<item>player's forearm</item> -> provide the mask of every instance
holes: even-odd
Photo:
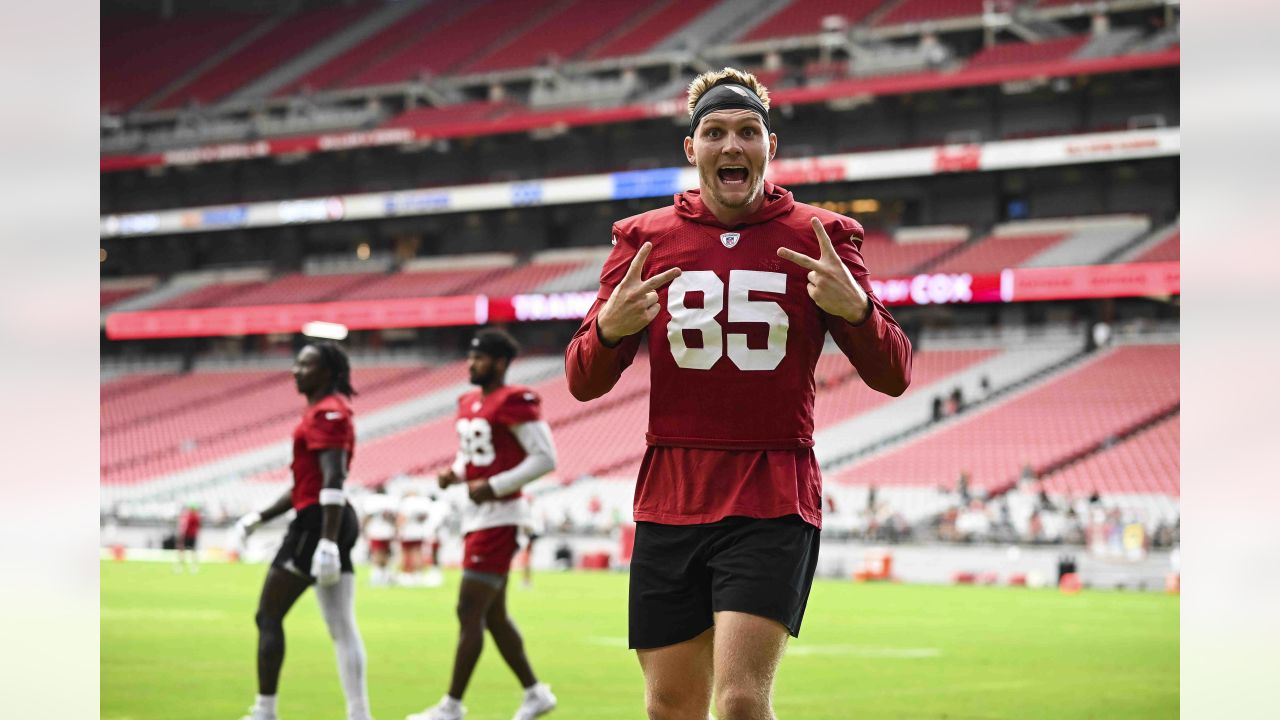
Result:
[[[507,471],[494,475],[488,479],[489,485],[493,489],[495,496],[500,498],[513,494],[526,485],[549,472],[555,467],[554,460],[544,455],[529,455],[516,466]]]
[[[336,540],[341,522],[341,518],[346,502],[344,487],[347,476],[347,467],[348,455],[344,449],[322,449],[318,457],[324,484],[319,494],[319,502],[323,509],[321,533],[323,538],[329,540]]]
[[[570,342],[566,350],[566,373],[571,393],[577,399],[585,402],[606,394],[616,383],[638,348],[639,335],[622,338],[620,343],[614,347],[606,346],[599,337],[596,325],[598,315],[603,301],[597,300]]]
[[[323,505],[322,526],[321,533],[323,539],[332,540],[336,541],[341,523],[341,518],[343,509],[343,505]]]
[[[888,312],[878,302],[874,302],[866,321],[858,325],[851,324],[840,318],[829,317],[827,325],[835,342],[858,371],[864,382],[872,389],[895,397],[902,395],[910,384],[912,363],[911,345],[905,333]]]
[[[526,485],[554,469],[556,464],[556,453],[549,426],[544,420],[512,426],[512,431],[518,441],[526,452],[525,458],[513,468],[490,477],[488,482],[496,497],[502,497],[513,494]]]
[[[286,490],[278,499],[265,509],[259,512],[261,518],[261,522],[267,522],[287,512],[292,508],[292,495],[291,491]]]

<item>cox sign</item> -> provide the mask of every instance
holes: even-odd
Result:
[[[924,305],[931,304],[969,303],[974,301],[973,284],[973,275],[966,273],[923,273],[910,278],[893,278],[871,281],[874,293],[885,303],[891,305],[906,304]]]

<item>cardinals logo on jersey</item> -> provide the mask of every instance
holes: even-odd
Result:
[[[730,232],[728,233],[724,233],[720,235],[720,240],[725,247],[731,249],[737,245],[742,234],[735,232]]]

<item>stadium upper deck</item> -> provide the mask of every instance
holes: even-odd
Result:
[[[589,14],[577,2],[539,3],[499,0],[456,6],[437,1],[319,7],[292,16],[180,16],[166,21],[108,15],[103,25],[104,170],[266,154],[291,153],[641,119],[679,113],[679,102],[670,102],[696,70],[721,61],[759,69],[777,90],[778,105],[822,102],[868,94],[878,95],[1173,65],[1177,63],[1175,13],[1159,0],[1117,0],[1103,6],[1108,14],[1093,15],[1098,6],[1079,4],[1042,8],[1034,2],[994,4],[998,11],[982,12],[982,3],[866,2],[843,4],[757,0],[748,6],[731,2],[661,3],[641,10],[626,2],[594,3]],[[448,105],[477,100],[496,102],[488,116],[469,123],[448,119]],[[252,146],[164,156],[163,150],[246,141]],[[422,104],[447,111],[441,116],[403,115]],[[171,41],[188,33],[198,42],[184,44]]]

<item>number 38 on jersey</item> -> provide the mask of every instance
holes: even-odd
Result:
[[[671,318],[667,327],[667,337],[676,366],[687,369],[708,370],[726,354],[736,367],[745,371],[773,371],[785,357],[790,318],[778,303],[768,300],[750,300],[750,291],[785,293],[787,277],[784,273],[749,270],[731,270],[727,285],[714,271],[684,271],[668,286],[667,308]],[[726,304],[726,289],[728,306],[727,323],[762,323],[768,325],[767,344],[762,348],[748,348],[746,333],[725,332],[716,318]],[[700,333],[702,347],[688,347],[685,331]],[[686,302],[689,293],[701,293],[703,299],[701,307],[687,307]]]
[[[486,467],[492,464],[496,458],[496,452],[493,442],[492,428],[489,422],[483,417],[459,418],[455,424],[459,439],[459,454],[471,465],[475,467]]]

